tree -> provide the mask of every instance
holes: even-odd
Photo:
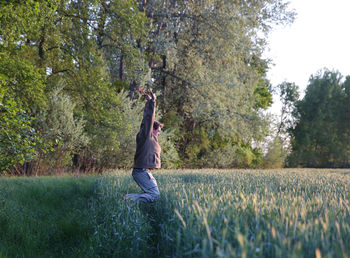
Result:
[[[294,116],[297,121],[295,127],[290,128],[292,139],[292,152],[289,158],[289,165],[294,167],[298,165],[308,167],[346,167],[350,165],[349,153],[350,141],[349,135],[350,129],[348,122],[343,122],[350,119],[348,109],[349,97],[347,88],[349,83],[349,78],[343,83],[341,82],[342,78],[341,73],[324,70],[315,75],[310,77],[309,83],[304,98],[297,102]]]
[[[262,159],[261,167],[266,168],[280,168],[284,167],[286,158],[290,152],[290,137],[288,133],[288,129],[292,127],[295,123],[295,119],[292,115],[297,101],[299,97],[298,86],[294,83],[286,82],[282,82],[273,90],[278,94],[281,105],[280,114],[270,118],[270,130],[269,137],[266,138],[266,143],[269,145],[265,149],[265,153]]]
[[[298,86],[293,83],[287,82],[283,82],[277,86],[277,90],[281,102],[280,119],[277,131],[277,135],[281,136],[281,134],[283,134],[287,133],[288,128],[289,128],[293,127],[294,123],[292,113],[294,111],[295,105],[299,98]]]
[[[245,146],[251,146],[252,140],[259,141],[266,131],[266,125],[259,113],[259,109],[267,107],[271,101],[271,95],[268,90],[268,84],[264,77],[268,61],[263,59],[261,54],[265,45],[263,37],[259,37],[260,32],[268,32],[271,24],[275,22],[290,22],[294,15],[286,10],[287,5],[279,1],[158,1],[150,1],[143,6],[147,15],[151,20],[149,34],[150,40],[146,48],[151,59],[150,63],[151,75],[154,80],[154,87],[161,93],[163,117],[165,124],[176,130],[178,134],[177,145],[182,159],[186,165],[198,165],[198,161],[204,166],[214,165],[203,161],[217,149],[228,150],[232,153],[233,149],[237,149],[236,155],[242,157],[241,161],[235,161],[232,154],[230,166],[241,165],[246,166],[246,160],[255,160],[248,157],[259,152],[250,147],[251,151],[247,152]]]
[[[14,168],[19,171],[19,167],[36,158],[39,152],[45,150],[47,144],[44,143],[33,123],[35,116],[42,108],[46,106],[45,95],[45,77],[44,70],[37,66],[31,53],[35,50],[35,46],[31,44],[30,36],[39,33],[41,24],[44,22],[40,15],[42,10],[37,2],[33,1],[26,1],[22,3],[16,1],[12,2],[1,3],[0,22],[1,31],[0,34],[0,106],[1,110],[0,117],[1,129],[0,133],[1,145],[1,159],[0,172],[4,171],[8,171]]]
[[[136,87],[152,86],[159,96],[160,114],[167,130],[162,140],[169,139],[166,145],[166,165],[170,167],[182,160],[184,166],[212,166],[223,167],[238,166],[251,167],[260,162],[261,151],[253,146],[253,142],[261,141],[267,130],[267,122],[260,112],[271,104],[271,91],[266,76],[268,61],[261,56],[265,46],[264,38],[273,24],[293,21],[293,15],[282,0],[194,1],[155,0],[151,1],[124,0],[120,1],[94,0],[30,0],[1,3],[0,26],[0,76],[2,87],[1,93],[2,101],[15,123],[24,111],[29,118],[22,123],[24,129],[28,125],[39,135],[45,135],[49,132],[68,131],[66,127],[58,127],[43,114],[52,112],[59,121],[67,120],[72,127],[83,129],[80,135],[88,137],[87,144],[71,145],[73,138],[66,137],[63,145],[55,144],[57,133],[44,138],[42,142],[55,149],[56,154],[66,152],[68,156],[61,159],[61,166],[68,164],[67,157],[74,155],[73,163],[82,168],[106,168],[130,164],[131,146],[128,142],[138,117],[136,113],[138,109]],[[65,82],[55,103],[50,100],[61,81]],[[44,152],[44,144],[37,144],[36,155],[50,159]],[[127,150],[128,156],[124,162],[119,162],[123,145]],[[130,89],[131,102],[127,103],[124,94],[126,88]],[[217,161],[214,153],[227,158]],[[59,108],[61,102],[67,104],[67,109]]]
[[[127,82],[136,77],[139,81],[142,76],[135,72],[136,68],[131,64],[137,64],[142,67],[144,61],[142,55],[138,53],[138,49],[134,46],[135,42],[132,37],[141,37],[143,28],[143,17],[136,7],[134,1],[100,1],[81,0],[77,1],[71,1],[59,6],[58,13],[67,20],[61,27],[62,34],[64,38],[63,43],[60,47],[64,53],[63,58],[68,65],[65,70],[64,77],[66,84],[63,91],[70,96],[75,104],[75,116],[85,120],[85,131],[90,143],[80,153],[76,153],[75,163],[85,169],[100,169],[116,165],[112,161],[119,149],[121,143],[118,139],[125,122],[122,108],[124,100],[119,97],[119,93]],[[52,85],[63,76],[59,73],[54,73],[50,79]],[[116,75],[115,67],[126,67]]]
[[[22,109],[17,107],[15,102],[11,101],[1,102],[0,106],[0,171],[7,171],[18,165],[23,165],[25,161],[35,160],[37,153],[36,145],[40,143],[40,141],[35,131],[31,126],[31,120],[27,113]]]
[[[36,127],[41,128],[40,135],[48,142],[52,142],[52,151],[42,153],[41,152],[37,162],[41,170],[50,171],[60,170],[70,168],[72,167],[72,161],[73,155],[88,145],[89,139],[84,131],[85,120],[74,117],[74,113],[75,105],[69,96],[65,95],[62,91],[65,83],[61,82],[56,89],[51,92],[48,101],[48,108],[37,115],[36,123],[41,123]]]
[[[118,1],[62,0],[23,1],[1,2],[0,27],[0,54],[1,98],[3,105],[14,102],[10,106],[6,106],[6,110],[12,108],[19,117],[22,111],[29,116],[30,126],[26,121],[24,128],[31,127],[35,132],[39,132],[43,135],[48,131],[54,132],[56,128],[45,128],[46,122],[39,119],[48,120],[41,115],[46,112],[47,107],[51,105],[50,100],[61,80],[66,81],[61,93],[72,102],[73,111],[68,106],[64,109],[57,109],[57,117],[63,117],[65,111],[69,110],[73,112],[73,123],[84,120],[84,133],[89,139],[89,144],[76,155],[86,157],[85,161],[95,166],[101,167],[111,154],[119,149],[118,135],[120,127],[123,123],[123,115],[120,107],[122,103],[118,95],[121,89],[120,85],[127,84],[130,78],[140,81],[143,77],[141,68],[145,62],[143,55],[136,46],[136,41],[133,37],[142,38],[145,19],[132,0]],[[119,65],[124,67],[119,74],[118,80],[115,79],[115,68]],[[53,146],[57,153],[62,152],[62,144]],[[53,136],[44,139],[56,142]],[[13,122],[14,123],[20,119],[12,115]],[[43,150],[38,149],[36,154]],[[21,148],[19,143],[16,148]]]

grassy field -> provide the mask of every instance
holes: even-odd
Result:
[[[154,173],[161,192],[161,198],[157,203],[149,204],[126,202],[122,200],[125,193],[140,192],[131,177],[131,171],[114,171],[99,177],[79,177],[0,178],[0,256],[7,257],[181,257],[350,257],[350,170],[284,169],[286,170],[161,170]]]

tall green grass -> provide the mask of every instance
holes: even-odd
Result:
[[[131,201],[123,202],[123,196],[128,193],[141,191],[131,177],[131,171],[115,171],[96,178],[48,178],[0,179],[0,251],[3,255],[14,256],[23,256],[118,257],[321,257],[350,257],[350,170],[288,169],[290,170],[160,170],[155,172],[161,194],[160,200],[152,204],[135,203]],[[6,233],[2,233],[4,227]]]
[[[100,245],[109,250],[114,250],[114,254],[125,255],[130,251],[142,256],[181,257],[313,257],[320,254],[324,257],[350,257],[350,170],[325,170],[294,169],[290,170],[236,170],[173,170],[155,172],[161,193],[161,198],[157,203],[150,205],[127,203],[120,203],[123,193],[138,191],[137,186],[126,177],[117,173],[108,175],[100,181],[101,192],[110,221],[99,224],[99,230],[95,232],[99,237]],[[128,247],[125,253],[113,244],[118,242],[122,233]],[[105,246],[106,241],[110,243],[110,247]],[[114,223],[115,227],[109,227]]]
[[[176,215],[182,226],[171,226],[163,232],[172,235],[177,251],[183,254],[218,256],[267,257],[313,257],[318,249],[324,256],[339,257],[349,256],[350,252],[350,175],[328,171],[306,170],[302,171],[285,170],[281,171],[214,171],[185,173],[167,182],[167,192],[176,197],[172,205],[177,210]],[[189,181],[195,182],[192,184],[185,184]]]
[[[89,213],[89,204],[94,197],[94,192],[96,179],[93,177],[84,177],[76,178],[68,177],[13,178],[0,178],[0,256],[17,257],[49,257],[84,256],[90,253],[89,246],[90,237],[93,233],[94,225]]]

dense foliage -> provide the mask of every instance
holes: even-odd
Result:
[[[261,162],[262,151],[253,144],[263,140],[267,132],[268,122],[260,113],[272,103],[270,86],[265,77],[269,63],[262,56],[265,46],[265,40],[272,25],[292,22],[294,14],[287,9],[288,5],[281,0],[199,1],[173,1],[161,0],[147,1],[125,0],[120,1],[94,0],[30,0],[26,1],[2,1],[0,5],[0,56],[1,150],[0,170],[28,174],[65,169],[98,170],[114,167],[127,167],[132,166],[133,144],[140,120],[140,112],[143,104],[135,90],[139,87],[151,87],[157,91],[159,112],[158,117],[165,125],[165,133],[162,137],[165,166],[212,167],[255,167]]]
[[[316,75],[311,77],[304,98],[295,104],[294,118],[296,119],[296,125],[290,129],[292,140],[292,152],[288,160],[290,166],[317,167],[350,167],[350,78],[349,76],[342,80],[342,76],[337,72],[333,72],[326,70]]]
[[[269,85],[265,77],[267,69],[267,61],[261,58],[261,54],[264,48],[264,38],[262,32],[268,32],[270,24],[277,20],[281,22],[287,22],[293,17],[285,11],[286,6],[279,1],[238,1],[234,2],[220,1],[165,1],[161,4],[154,0],[153,5],[145,7],[152,21],[152,33],[158,35],[148,48],[158,55],[151,59],[150,65],[152,76],[156,79],[154,85],[159,91],[163,98],[162,107],[166,126],[173,128],[177,136],[176,142],[183,165],[193,167],[230,167],[234,166],[249,167],[255,166],[259,163],[262,154],[260,150],[252,145],[252,141],[261,141],[265,135],[267,126],[259,111],[267,107],[271,102],[271,94],[268,89]]]

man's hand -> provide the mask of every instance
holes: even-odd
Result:
[[[148,96],[147,99],[150,100],[151,100],[151,99],[155,101],[156,100],[156,96],[153,92],[151,88],[149,89],[150,95],[146,95]]]
[[[149,100],[154,100],[154,101],[156,100],[156,96],[153,92],[151,88],[149,90],[150,94],[148,94],[145,92],[140,88],[139,87],[139,91],[142,92],[149,102]]]
[[[145,96],[147,100],[151,100],[153,98],[150,96],[140,88],[137,89]]]
[[[150,95],[146,93],[145,96],[148,101],[152,99]]]

